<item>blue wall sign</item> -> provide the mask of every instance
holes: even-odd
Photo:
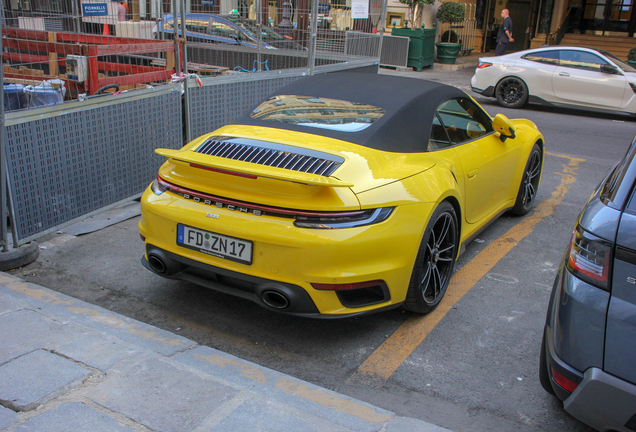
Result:
[[[84,17],[95,16],[108,16],[107,3],[82,3],[82,13]]]

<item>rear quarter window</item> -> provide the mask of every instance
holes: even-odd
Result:
[[[559,65],[559,51],[541,51],[543,52],[538,52],[527,54],[522,57],[527,60],[554,65]]]

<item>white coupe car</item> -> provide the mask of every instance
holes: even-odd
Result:
[[[528,102],[559,106],[571,106],[598,111],[621,112],[636,115],[636,69],[607,51],[590,48],[561,46],[546,46],[540,48],[523,51],[502,56],[481,58],[471,82],[472,90],[485,96],[495,97],[500,105],[509,108],[520,108]]]

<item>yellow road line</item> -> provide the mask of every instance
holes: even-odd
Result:
[[[549,155],[567,159],[570,161],[562,166],[564,171],[555,173],[561,176],[561,182],[549,198],[541,203],[531,215],[526,217],[502,236],[491,243],[452,277],[446,294],[435,310],[424,316],[411,316],[368,358],[348,380],[349,383],[361,382],[383,384],[424,340],[451,308],[521,240],[533,231],[536,224],[553,213],[576,180],[575,175],[580,163],[586,160],[545,152]]]

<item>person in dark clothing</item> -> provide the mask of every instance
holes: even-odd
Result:
[[[510,42],[514,42],[512,35],[512,21],[509,15],[509,9],[502,9],[501,15],[504,19],[502,24],[498,32],[496,41],[497,43],[495,54],[497,56],[504,55],[506,51],[507,47]]]

